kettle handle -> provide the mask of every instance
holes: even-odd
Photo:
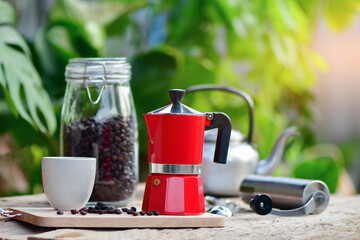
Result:
[[[209,126],[205,126],[205,130],[209,130],[211,129],[218,128],[218,132],[216,142],[215,152],[213,161],[216,163],[220,163],[225,164],[227,159],[228,150],[230,141],[231,127],[231,121],[227,115],[223,113],[215,112],[207,114],[208,119],[212,120],[211,121]]]
[[[186,89],[186,93],[191,93],[191,92],[207,90],[216,90],[233,93],[243,98],[246,102],[248,107],[249,113],[249,130],[247,138],[247,141],[250,145],[252,142],[254,123],[254,103],[251,97],[246,93],[242,91],[235,88],[222,86],[214,85],[196,85],[190,87]]]

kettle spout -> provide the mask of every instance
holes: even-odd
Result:
[[[279,137],[274,145],[270,154],[266,159],[259,162],[256,169],[256,174],[261,175],[272,175],[274,172],[280,161],[282,157],[285,145],[286,142],[288,138],[292,136],[299,135],[297,131],[295,126],[294,126],[284,130],[280,137]]]

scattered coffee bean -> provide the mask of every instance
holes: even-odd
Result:
[[[88,208],[84,207],[79,210],[79,211],[83,211],[87,212],[88,210]]]
[[[98,202],[95,207],[97,210],[106,210],[108,206],[105,204],[101,202]]]
[[[128,209],[127,212],[129,214],[131,214],[135,212],[133,209]]]
[[[73,214],[77,214],[79,211],[75,209],[72,209],[71,212]],[[80,211],[82,211],[81,209]]]
[[[90,213],[97,213],[97,210],[95,208],[91,207],[88,209],[89,214]]]
[[[161,215],[160,214],[158,211],[154,210],[153,212],[155,216]]]
[[[128,213],[130,215],[137,216],[141,215],[142,216],[147,215],[151,216],[152,215],[159,215],[159,211],[147,211],[149,212],[141,211],[137,212],[137,211],[136,207],[126,208],[119,209],[115,207],[106,204],[102,202],[98,202],[94,207],[85,208],[85,207],[80,209],[80,210],[73,209],[70,211],[73,215],[74,214],[80,213],[81,215],[85,215],[88,213],[93,213],[101,215],[104,214],[121,214],[124,212]],[[65,214],[62,211],[59,211],[56,213],[60,215]]]
[[[88,213],[85,211],[80,211],[81,216],[82,215],[86,215]]]
[[[63,212],[59,210],[60,211],[57,211],[58,216],[59,215],[63,215],[64,213]]]
[[[109,214],[113,214],[117,211],[114,209],[108,209],[107,212]]]
[[[97,210],[97,213],[101,215],[102,214],[104,214],[108,211],[104,210]]]
[[[136,134],[136,118],[132,117],[124,117],[119,115],[107,119],[101,122],[97,121],[94,117],[89,117],[73,122],[68,125],[64,125],[63,130],[63,155],[68,156],[93,156],[97,158],[97,175],[93,191],[90,200],[93,201],[125,201],[132,197],[136,187],[137,181],[137,176],[136,147],[137,143]],[[97,207],[101,209],[102,205]]]

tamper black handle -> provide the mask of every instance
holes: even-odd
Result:
[[[171,113],[181,113],[182,111],[181,103],[185,95],[185,90],[179,89],[172,89],[168,91],[171,99],[173,103],[173,105],[171,109]]]
[[[258,194],[258,195],[251,199],[250,202],[250,208],[256,213],[260,215],[266,215],[270,213],[272,209],[273,203],[271,197],[265,194]]]

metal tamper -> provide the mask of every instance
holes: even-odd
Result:
[[[250,175],[244,179],[240,187],[240,196],[245,202],[250,203],[250,207],[257,213],[261,215],[272,214],[280,216],[300,216],[310,214],[318,214],[324,211],[328,205],[330,197],[330,194],[327,185],[321,181],[280,177]]]

